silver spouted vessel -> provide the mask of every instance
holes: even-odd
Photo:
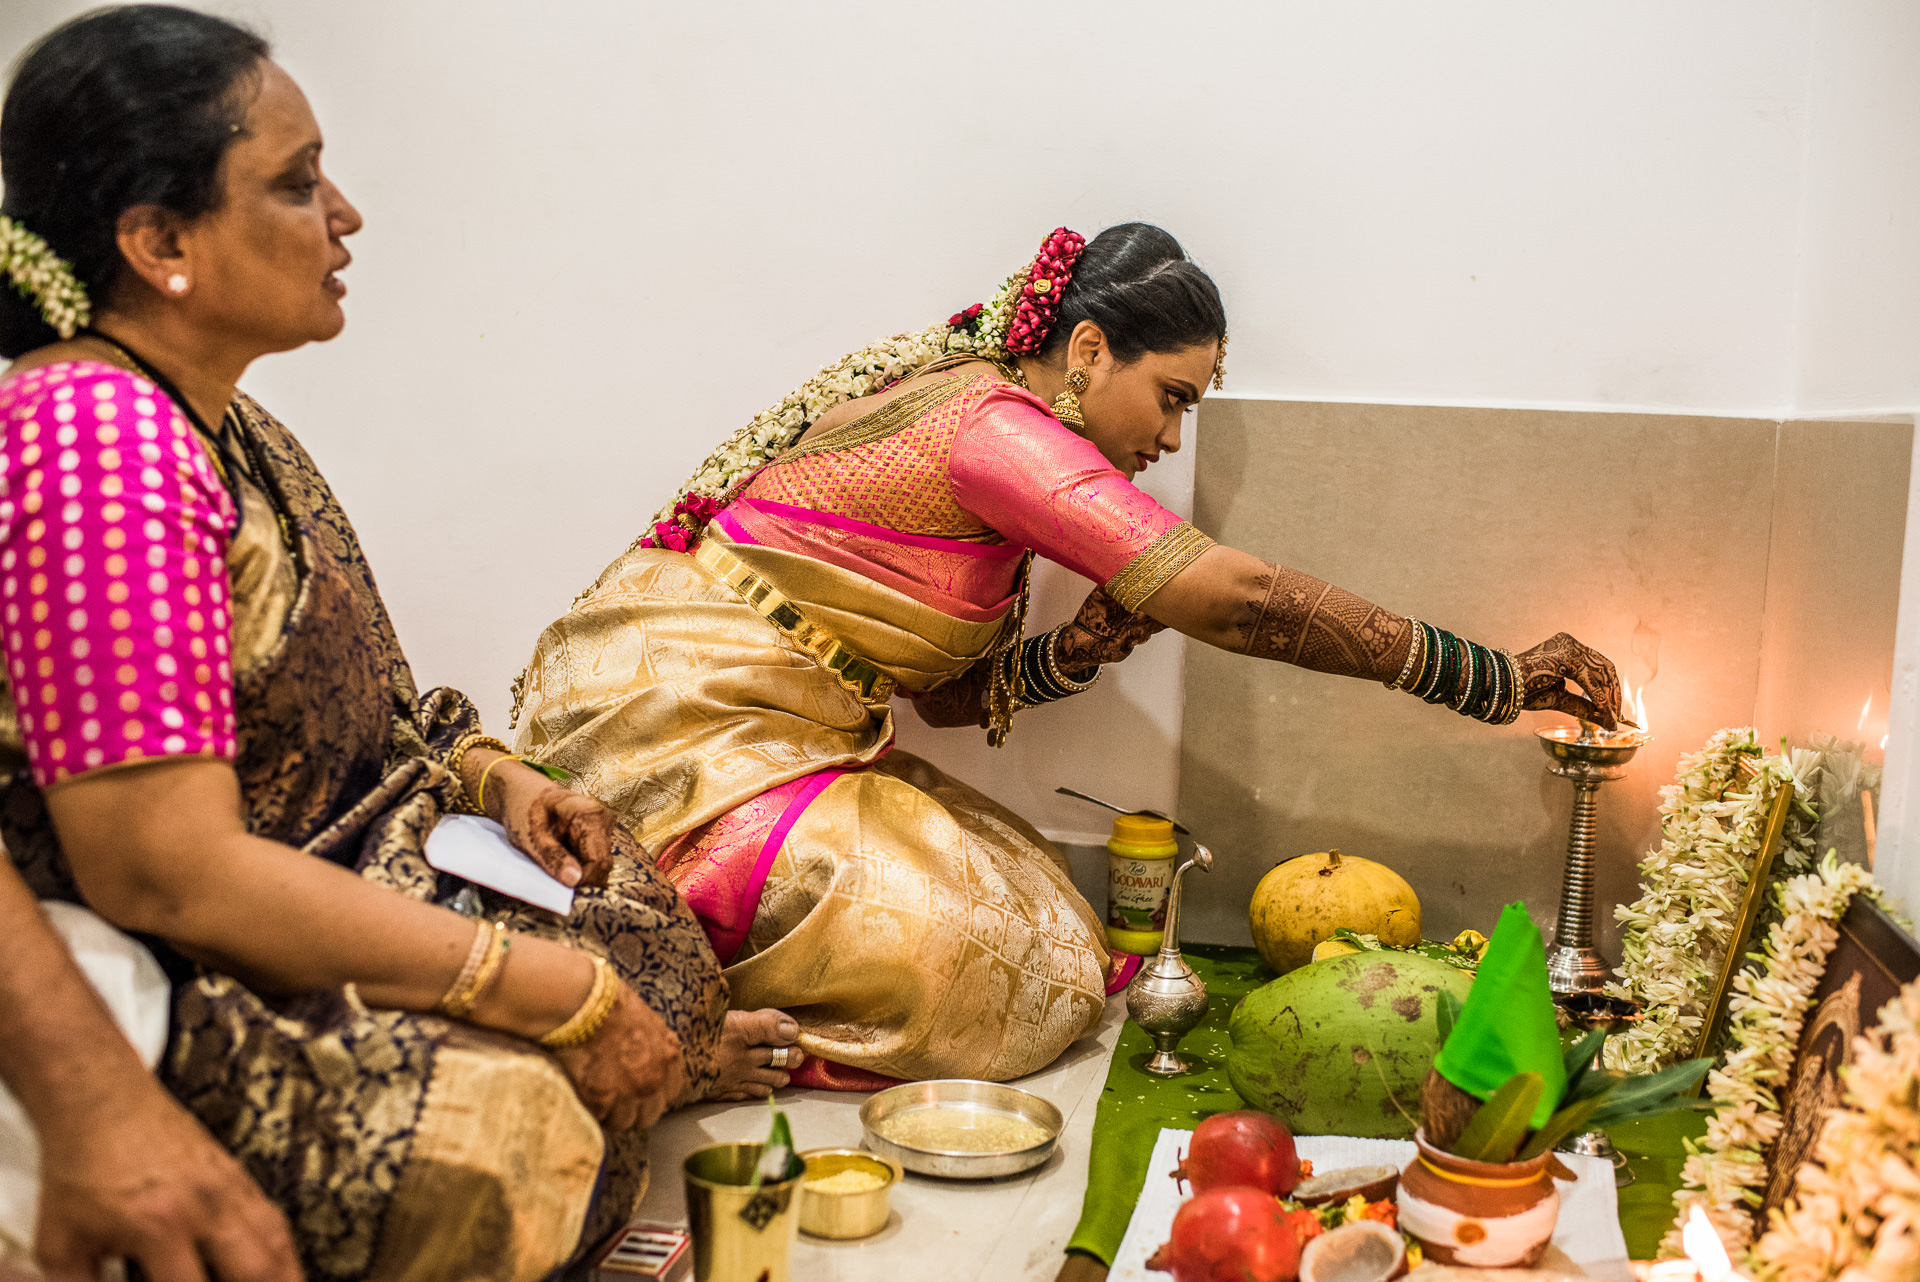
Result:
[[[1208,848],[1192,838],[1191,831],[1172,816],[1159,811],[1129,809],[1068,787],[1057,787],[1056,792],[1096,804],[1120,814],[1145,814],[1168,821],[1176,831],[1190,838],[1194,854],[1178,866],[1170,884],[1162,944],[1156,956],[1143,965],[1127,988],[1126,1001],[1129,1016],[1152,1038],[1155,1050],[1143,1067],[1151,1076],[1174,1077],[1193,1071],[1193,1066],[1177,1053],[1179,1041],[1203,1019],[1210,1005],[1205,984],[1185,961],[1180,948],[1179,928],[1184,874],[1194,868],[1209,873],[1214,858]]]
[[[1156,956],[1141,968],[1127,988],[1127,1009],[1131,1018],[1151,1037],[1156,1048],[1144,1066],[1145,1073],[1168,1078],[1192,1071],[1192,1065],[1176,1052],[1181,1039],[1203,1019],[1210,1005],[1205,984],[1185,961],[1178,941],[1184,874],[1197,867],[1201,872],[1209,872],[1214,858],[1206,847],[1195,841],[1193,855],[1177,868],[1170,887],[1162,946]]]

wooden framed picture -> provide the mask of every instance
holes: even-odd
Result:
[[[1880,1008],[1920,974],[1920,944],[1864,895],[1856,895],[1838,926],[1839,936],[1804,1023],[1790,1079],[1781,1087],[1782,1128],[1768,1155],[1770,1178],[1755,1223],[1764,1228],[1769,1212],[1785,1203],[1801,1165],[1811,1152],[1825,1118],[1840,1101],[1843,1086],[1837,1074],[1851,1056],[1855,1037],[1875,1024]]]

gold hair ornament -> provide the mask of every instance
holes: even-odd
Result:
[[[90,302],[85,289],[74,276],[71,266],[51,250],[46,241],[12,218],[0,214],[0,269],[6,273],[16,292],[33,303],[39,316],[63,340],[70,339],[91,320]]]
[[[1228,333],[1223,330],[1211,378],[1211,388],[1217,391],[1224,390],[1224,365],[1229,339]]]

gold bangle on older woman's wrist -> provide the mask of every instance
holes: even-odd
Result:
[[[499,976],[512,943],[504,922],[477,922],[474,942],[462,970],[435,1007],[436,1011],[451,1018],[464,1020],[470,1016],[474,1007]]]
[[[593,984],[583,1002],[566,1021],[538,1039],[538,1045],[551,1050],[568,1049],[585,1043],[598,1033],[610,1015],[618,999],[622,982],[609,963],[601,957],[592,956],[595,972]]]
[[[510,753],[507,745],[495,737],[479,733],[470,733],[457,740],[448,755],[446,765],[461,790],[460,799],[469,806],[467,813],[484,813],[467,796],[461,771],[466,753],[476,747],[493,749],[503,754]]]
[[[503,747],[501,755],[487,765],[483,771],[478,785],[475,801],[480,813],[484,814],[484,795],[488,778],[494,769],[505,761],[525,762],[527,758],[506,752]]]

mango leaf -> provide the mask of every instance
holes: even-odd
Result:
[[[1444,1045],[1452,1030],[1463,1008],[1462,1000],[1450,991],[1441,989],[1436,998],[1436,1018],[1440,1043]]]
[[[1653,1073],[1621,1079],[1604,1097],[1604,1102],[1590,1121],[1594,1129],[1604,1129],[1622,1122],[1643,1119],[1692,1107],[1696,1103],[1685,1096],[1704,1077],[1712,1063],[1710,1057],[1688,1061]]]
[[[1508,1162],[1529,1128],[1529,1121],[1544,1092],[1545,1084],[1541,1073],[1529,1071],[1514,1074],[1480,1107],[1453,1148],[1455,1155],[1471,1160],[1498,1163]]]
[[[1590,1128],[1587,1123],[1606,1097],[1604,1093],[1585,1098],[1555,1112],[1522,1148],[1516,1160],[1529,1161],[1556,1147],[1569,1136]]]
[[[1593,1065],[1609,1033],[1603,1029],[1597,1029],[1590,1032],[1565,1051],[1564,1058],[1564,1069],[1567,1082],[1567,1090],[1563,1099],[1569,1102],[1581,1099],[1598,1092],[1581,1089],[1583,1079],[1593,1072]]]

